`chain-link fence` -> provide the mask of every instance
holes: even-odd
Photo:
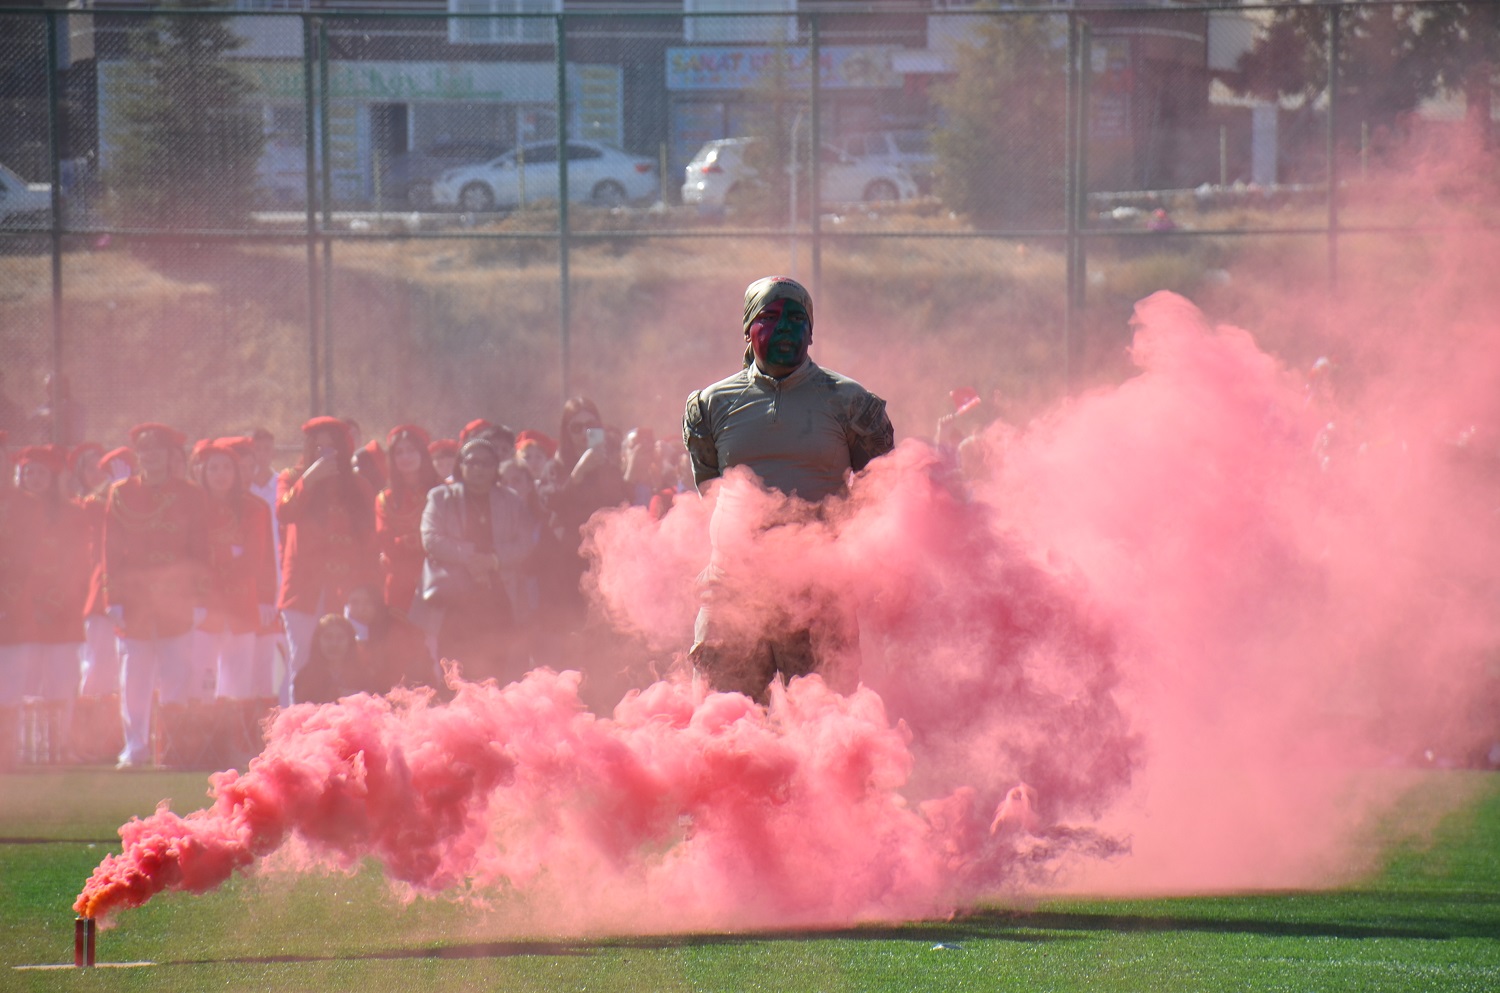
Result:
[[[262,2],[256,10],[37,10],[0,14],[0,248],[0,416],[13,438],[118,439],[131,422],[162,419],[204,436],[265,424],[287,437],[310,411],[354,416],[369,432],[412,420],[449,435],[472,416],[554,431],[562,396],[588,393],[615,423],[673,431],[685,394],[732,371],[739,358],[738,295],[752,277],[782,271],[810,282],[819,304],[818,358],[888,394],[903,433],[924,433],[955,385],[1014,400],[1055,394],[1119,350],[1126,304],[1136,291],[1211,285],[1249,236],[1305,259],[1310,278],[1333,280],[1342,238],[1390,232],[1395,219],[1376,212],[1349,217],[1348,189],[1416,128],[1489,122],[1489,54],[1500,34],[1488,5],[1447,3],[979,9],[895,4],[858,9],[743,0],[687,0],[680,14],[518,0],[452,0],[436,11]],[[1452,22],[1452,40],[1394,65],[1409,35]]]

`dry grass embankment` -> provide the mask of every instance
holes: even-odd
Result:
[[[165,256],[120,248],[71,252],[64,266],[65,368],[90,412],[91,433],[113,442],[136,420],[164,419],[205,435],[262,423],[288,438],[309,409],[308,282],[304,247],[203,244]],[[554,431],[561,390],[557,248],[552,242],[452,239],[339,242],[334,246],[332,288],[334,412],[357,417],[370,435],[408,419],[449,434],[474,415]],[[874,227],[920,237],[872,240],[831,236],[823,242],[816,357],[888,396],[900,432],[926,434],[955,385],[1001,397],[1006,416],[1025,419],[1061,392],[1064,261],[1057,244],[925,236],[960,228],[953,219],[911,213],[876,219],[854,214],[834,221],[832,232]],[[611,422],[674,432],[686,393],[734,371],[742,348],[737,321],[742,286],[755,276],[792,269],[788,239],[706,237],[582,240],[570,255],[572,389],[595,397]],[[1297,364],[1319,351],[1320,322],[1306,304],[1324,286],[1325,241],[1317,236],[1099,239],[1089,247],[1089,300],[1073,385],[1113,381],[1127,374],[1128,317],[1133,300],[1164,287],[1196,297],[1209,311],[1255,328]],[[0,256],[0,355],[10,396],[27,406],[40,403],[40,374],[50,366],[50,261],[43,255]],[[1413,239],[1345,239],[1342,265],[1391,269],[1395,279],[1420,280],[1431,248]],[[1179,223],[1198,229],[1310,220],[1237,210],[1176,214]],[[495,231],[546,230],[541,212],[500,222]],[[620,219],[579,212],[583,229],[606,230]],[[797,275],[809,276],[806,239],[798,248]]]

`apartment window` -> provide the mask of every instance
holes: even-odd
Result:
[[[797,26],[795,17],[758,16],[754,17],[692,17],[694,13],[755,11],[796,13],[796,0],[684,0],[684,35],[687,42],[699,44],[730,43],[772,43],[797,41]]]
[[[448,0],[451,13],[499,15],[499,16],[454,18],[449,20],[449,41],[454,44],[551,43],[555,38],[555,22],[547,18],[503,16],[505,15],[559,13],[562,8],[561,0]]]

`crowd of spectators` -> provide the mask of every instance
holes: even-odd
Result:
[[[581,579],[580,528],[599,508],[636,503],[660,515],[693,480],[680,444],[658,444],[649,428],[622,432],[607,426],[593,402],[577,396],[564,405],[557,436],[474,419],[454,438],[433,438],[420,426],[403,424],[370,441],[352,420],[321,416],[304,423],[299,454],[283,469],[270,431],[195,441],[166,424],[140,423],[117,449],[94,442],[11,446],[0,436],[0,769],[25,761],[204,767],[242,762],[258,750],[262,718],[276,705],[330,701],[351,693],[426,686],[447,693],[440,660],[455,660],[467,678],[513,679],[559,654],[590,625]]]

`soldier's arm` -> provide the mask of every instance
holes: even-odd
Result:
[[[691,461],[695,485],[701,494],[705,483],[720,476],[721,472],[716,444],[713,438],[707,408],[708,404],[700,391],[695,391],[687,400],[683,425],[683,440]]]
[[[849,444],[851,468],[857,472],[862,470],[874,459],[886,454],[894,448],[894,430],[887,414],[885,401],[872,393],[863,392],[850,404],[846,434]]]

